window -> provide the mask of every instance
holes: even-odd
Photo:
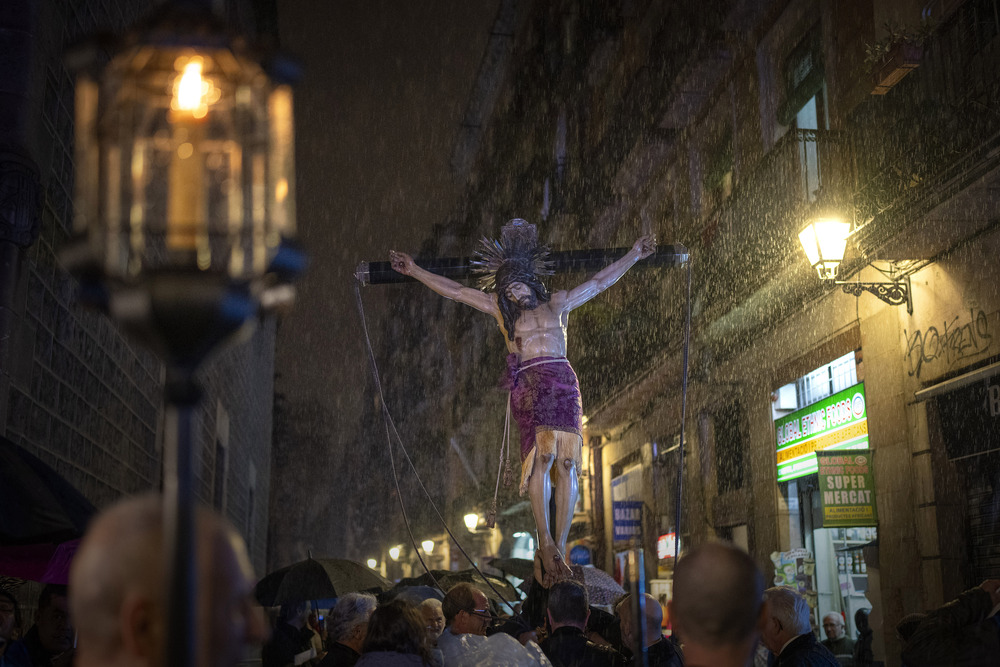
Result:
[[[737,401],[723,407],[714,414],[713,421],[715,436],[715,449],[717,484],[719,493],[725,493],[743,488],[745,480],[746,452],[745,431],[742,426],[741,408]]]
[[[850,352],[835,360],[816,369],[796,380],[795,384],[796,388],[797,404],[795,410],[811,404],[857,383],[857,370],[854,352]]]

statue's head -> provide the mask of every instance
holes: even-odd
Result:
[[[553,274],[547,261],[548,249],[538,244],[536,227],[522,219],[514,219],[502,228],[500,241],[484,238],[473,262],[482,274],[479,283],[481,290],[497,292],[499,306],[509,338],[513,340],[514,325],[522,310],[530,310],[550,300],[549,291],[538,276]]]
[[[523,282],[514,282],[509,284],[504,293],[504,298],[517,304],[523,310],[531,310],[537,307],[539,302],[536,291]]]

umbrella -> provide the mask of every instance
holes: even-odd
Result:
[[[512,602],[520,599],[514,588],[509,582],[492,576],[486,575],[493,588],[485,583],[481,574],[472,568],[460,571],[440,570],[431,570],[432,578],[426,572],[420,576],[402,579],[397,586],[434,586],[434,579],[445,593],[454,586],[460,583],[470,583],[477,587],[488,598],[498,602]],[[492,589],[496,588],[500,595]]]
[[[430,598],[442,600],[443,596],[442,592],[438,589],[431,586],[421,585],[410,585],[399,583],[379,597],[381,602],[386,602],[394,600],[404,600],[417,605]]]
[[[0,436],[0,546],[0,575],[49,583],[67,583],[69,564],[87,524],[96,511],[93,505],[59,473],[23,448]]]
[[[494,558],[489,561],[489,565],[505,573],[516,577],[526,581],[532,579],[534,572],[534,561],[522,558]]]
[[[603,605],[610,605],[626,593],[623,587],[615,581],[613,577],[604,571],[592,566],[583,566],[573,565],[571,567],[575,579],[583,584],[587,590],[590,604]]]
[[[81,537],[96,509],[83,495],[55,470],[21,447],[0,436],[0,545],[13,546],[49,544],[54,545]]]
[[[260,580],[255,587],[255,597],[263,606],[274,606],[289,602],[303,601],[337,597],[349,592],[384,592],[393,584],[366,566],[350,560],[327,558],[309,558],[271,573]]]

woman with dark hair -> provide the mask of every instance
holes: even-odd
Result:
[[[428,643],[424,621],[415,606],[403,600],[395,600],[380,606],[375,610],[370,618],[366,637],[362,649],[362,655],[356,667],[377,667],[408,666],[419,667],[435,665]]]

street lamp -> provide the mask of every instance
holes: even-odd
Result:
[[[423,550],[425,554],[430,555],[432,554],[435,545],[433,540],[427,540],[423,541],[421,545]]]
[[[390,558],[394,561],[398,561],[401,551],[401,546],[395,546],[391,548],[390,547],[389,552]]]
[[[842,286],[843,291],[856,297],[867,291],[886,303],[893,305],[906,305],[908,313],[913,314],[909,276],[897,277],[890,272],[891,282],[836,281],[838,269],[844,258],[851,225],[847,222],[833,217],[821,217],[811,221],[799,232],[798,239],[811,265],[816,269],[820,279]]]
[[[369,558],[366,563],[369,568],[374,570],[377,569],[378,565],[378,561],[377,560],[373,558]]]
[[[811,264],[817,271],[821,280],[835,279],[839,264],[843,261],[850,229],[850,223],[834,218],[825,218],[811,221],[799,234],[799,240]]]
[[[469,513],[464,516],[464,522],[467,528],[471,532],[475,532],[477,526],[479,522],[479,515],[475,513]]]
[[[68,50],[67,63],[76,73],[74,240],[61,251],[62,263],[80,279],[82,301],[103,310],[118,321],[125,331],[159,353],[167,368],[164,479],[165,540],[170,558],[167,664],[182,666],[194,664],[194,545],[191,452],[193,414],[202,393],[193,376],[203,359],[222,342],[248,332],[261,314],[292,300],[291,280],[304,268],[304,255],[290,244],[295,232],[292,102],[291,84],[298,71],[286,59],[252,50],[242,37],[230,35],[202,0],[182,0],[163,4],[121,40],[113,43],[93,39]]]

